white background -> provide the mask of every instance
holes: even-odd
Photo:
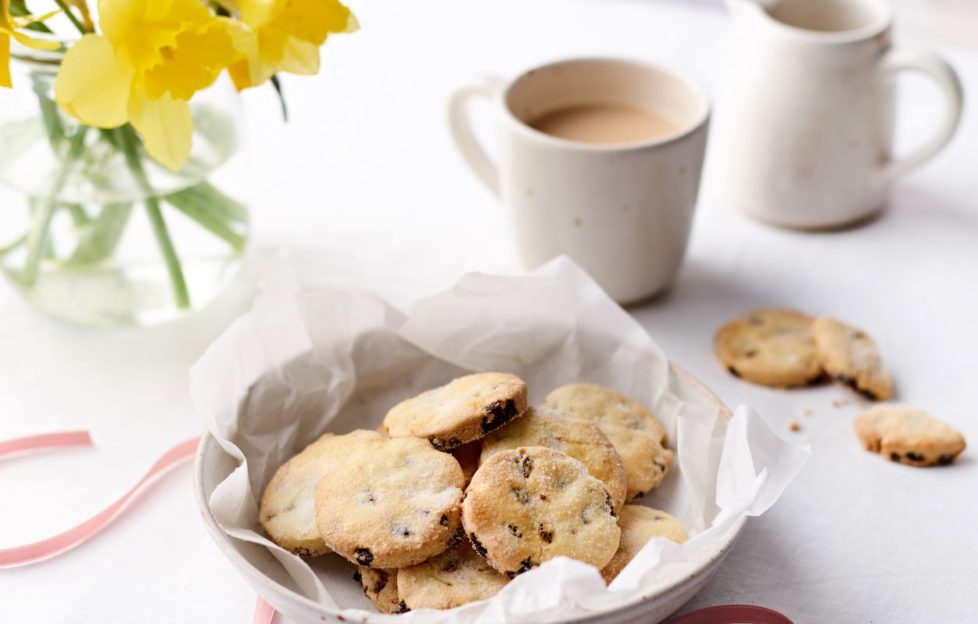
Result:
[[[515,267],[503,213],[456,156],[444,122],[445,99],[452,87],[480,70],[508,75],[543,61],[570,55],[619,54],[675,65],[719,94],[725,62],[726,16],[715,1],[550,0],[354,2],[364,30],[328,44],[321,77],[285,80],[293,121],[284,127],[268,91],[244,97],[252,159],[249,199],[254,211],[256,249],[239,284],[217,304],[190,319],[153,330],[98,332],[65,327],[36,315],[7,284],[0,284],[0,439],[63,428],[90,428],[98,449],[60,452],[0,462],[0,548],[40,539],[89,517],[136,480],[161,451],[201,430],[187,393],[187,369],[228,322],[246,308],[268,249],[285,244],[323,249],[338,283],[397,279],[410,288],[431,289],[448,284],[464,269],[505,270]],[[758,603],[784,612],[797,622],[953,624],[978,621],[978,463],[974,447],[953,467],[925,470],[898,466],[861,450],[850,428],[858,403],[848,390],[832,386],[788,393],[751,386],[731,377],[711,356],[712,333],[723,320],[753,306],[777,304],[841,317],[872,332],[895,376],[899,400],[923,407],[961,429],[978,446],[978,108],[970,104],[961,132],[948,151],[898,184],[887,214],[862,228],[838,233],[806,234],[771,229],[730,213],[706,183],[686,264],[670,293],[632,311],[674,360],[700,377],[729,403],[754,405],[781,433],[813,444],[813,459],[776,507],[750,525],[717,577],[687,608],[731,602]],[[255,596],[208,540],[193,504],[189,466],[174,473],[108,533],[63,557],[26,568],[0,571],[0,623],[240,623],[250,622]],[[906,146],[927,135],[940,113],[940,103],[925,82],[907,79],[901,97],[901,139]],[[967,37],[938,37],[909,20],[896,39],[926,39],[952,59],[971,93],[978,93],[978,48]],[[787,431],[792,419],[802,424],[800,433]]]

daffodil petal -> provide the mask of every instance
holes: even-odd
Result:
[[[83,124],[104,128],[111,128],[123,125],[127,120],[127,109],[133,78],[133,71],[116,57],[110,44],[104,37],[88,34],[70,47],[63,60],[55,82],[55,99],[65,112]]]
[[[0,32],[0,87],[4,87],[8,88],[12,87],[12,82],[9,65],[10,61],[10,37]]]
[[[351,33],[355,32],[360,29],[360,24],[354,13],[350,12],[348,18],[345,30],[342,32],[347,33]]]
[[[181,170],[190,154],[192,143],[193,125],[189,102],[173,98],[166,94],[157,99],[149,100],[142,91],[134,91],[129,103],[129,118],[131,123],[141,134],[145,148],[152,158],[174,172]]]
[[[256,86],[252,78],[252,73],[250,63],[246,59],[233,64],[228,67],[228,73],[236,89],[240,91]]]
[[[319,47],[315,44],[289,37],[285,43],[283,58],[280,67],[281,71],[302,75],[313,75],[318,73],[320,65]]]

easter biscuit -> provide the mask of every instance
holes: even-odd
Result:
[[[478,440],[456,447],[448,452],[458,461],[463,473],[466,485],[468,484],[478,467],[483,444],[482,440]]]
[[[340,467],[352,451],[367,441],[382,438],[381,434],[371,431],[360,430],[344,435],[325,434],[279,467],[265,488],[260,502],[259,521],[270,538],[281,547],[303,556],[316,556],[329,552],[318,532],[315,519],[315,490],[321,478],[326,474]]]
[[[650,411],[636,401],[609,388],[592,384],[571,384],[552,391],[544,401],[547,406],[566,416],[596,423],[618,452],[626,473],[626,501],[648,493],[660,484],[671,467],[674,459],[673,452],[666,447],[666,430]]]
[[[530,446],[541,446],[560,451],[582,462],[591,474],[603,482],[611,495],[616,511],[624,504],[626,493],[626,477],[621,458],[615,448],[597,425],[583,420],[563,417],[554,410],[545,407],[531,408],[523,417],[508,426],[494,432],[485,438],[483,442],[480,464],[485,462],[494,453],[502,450]]]
[[[565,556],[586,562],[600,569],[610,561],[618,547],[620,534],[613,502],[603,483],[589,474],[584,464],[558,451],[540,446],[501,451],[493,454],[479,468],[468,487],[463,505],[463,525],[477,553],[485,557],[491,566],[511,578],[555,557]]]
[[[930,466],[950,464],[966,447],[965,439],[958,430],[918,409],[889,404],[873,406],[857,416],[853,424],[857,435],[866,450],[878,453],[894,461],[913,466]]]
[[[406,606],[411,609],[429,608],[447,609],[471,602],[493,597],[509,580],[490,566],[483,558],[478,555],[467,539],[455,547],[420,564],[398,570],[397,578],[398,590]]]
[[[612,425],[605,425],[600,427],[602,431],[617,451],[624,467],[626,480],[626,500],[631,500],[649,493],[660,485],[673,465],[674,453],[660,443],[659,439],[645,432]]]
[[[461,445],[481,438],[523,414],[527,406],[527,387],[524,381],[512,374],[488,372],[468,375],[458,378],[443,386],[429,390],[396,405],[388,412],[384,420],[384,426],[388,434],[393,437],[411,436],[426,439],[438,450],[449,450]]]
[[[552,391],[545,399],[545,406],[564,413],[570,417],[590,421],[600,426],[613,425],[637,431],[645,431],[659,440],[662,445],[666,444],[667,434],[665,428],[648,409],[633,399],[605,386],[581,383],[566,385]]]
[[[680,544],[688,540],[687,532],[680,520],[662,511],[639,505],[625,505],[620,512],[619,523],[621,530],[621,536],[619,548],[611,560],[601,571],[606,583],[610,583],[651,539],[661,536]]]
[[[381,613],[399,614],[409,610],[405,603],[399,598],[397,578],[398,571],[394,569],[387,569],[371,568],[363,566],[358,566],[353,578],[360,583],[365,595]]]
[[[812,335],[812,319],[806,315],[787,309],[768,308],[753,311],[731,321],[720,328],[715,335],[714,348],[716,356],[733,374],[751,382],[774,387],[792,387],[809,385],[823,376],[823,370],[818,360]]]
[[[828,317],[817,317],[812,324],[812,334],[819,363],[828,375],[851,386],[858,391],[874,400],[885,400],[890,397],[892,389],[892,379],[884,367],[876,344],[865,332]]]
[[[418,563],[443,551],[459,538],[458,522],[464,477],[458,463],[451,455],[437,451],[421,438],[379,438],[360,446],[342,467],[325,475],[316,489],[315,498],[316,523],[321,537],[327,546],[350,561],[367,567],[398,568]]]

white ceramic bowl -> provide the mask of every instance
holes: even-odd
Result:
[[[294,583],[281,566],[264,547],[231,538],[219,526],[208,505],[208,501],[216,486],[234,470],[236,463],[215,441],[208,433],[202,437],[195,459],[194,481],[196,500],[207,530],[221,551],[261,597],[290,620],[290,624],[306,624],[344,621],[337,617],[338,613],[298,593]],[[661,621],[678,609],[705,585],[720,566],[742,530],[747,519],[741,519],[729,539],[718,544],[715,549],[703,555],[693,572],[656,591],[621,605],[613,610],[582,619],[556,621],[612,624],[636,621],[651,624]],[[673,387],[681,399],[694,404],[716,405],[727,420],[732,416],[720,399],[689,373],[673,365],[671,370]],[[375,618],[368,618],[364,622],[368,624]]]

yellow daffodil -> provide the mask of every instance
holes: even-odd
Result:
[[[0,87],[12,87],[12,80],[10,72],[10,50],[11,38],[28,47],[36,49],[53,50],[59,47],[58,42],[33,39],[17,30],[32,23],[45,20],[55,15],[58,11],[39,17],[26,17],[18,18],[10,16],[10,0],[0,0]]]
[[[262,84],[278,71],[304,75],[317,74],[320,62],[319,48],[331,34],[351,32],[359,28],[356,19],[349,9],[337,0],[236,0],[226,2],[255,33],[254,46],[246,58],[230,66],[229,72],[236,86],[240,90]]]
[[[154,159],[174,171],[179,170],[189,157],[192,137],[192,122],[189,100],[198,91],[211,85],[222,71],[241,57],[243,50],[254,48],[249,31],[233,20],[213,15],[199,0],[100,0],[98,13],[102,35],[87,34],[70,47],[64,58],[55,83],[55,97],[62,110],[83,124],[103,128],[112,128],[131,123],[141,134],[145,148]]]

